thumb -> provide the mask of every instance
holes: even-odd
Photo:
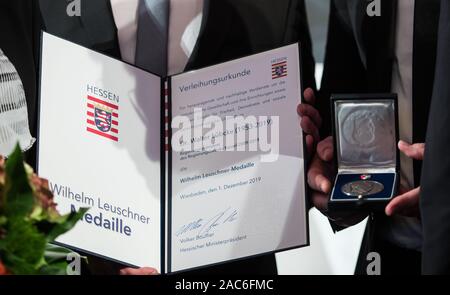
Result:
[[[317,154],[320,159],[325,162],[329,162],[333,160],[334,152],[333,139],[334,138],[330,136],[318,143],[317,148]]]
[[[309,105],[314,105],[316,100],[315,94],[312,88],[307,88],[304,92],[304,96],[306,103],[311,104]]]
[[[398,147],[404,154],[410,158],[417,160],[423,160],[425,151],[425,144],[423,143],[412,144],[412,145],[407,143],[404,141],[400,141],[398,145]]]
[[[136,269],[132,268],[125,268],[120,270],[120,275],[141,276],[157,275],[158,273],[158,272],[155,268],[147,267],[143,267],[145,268],[140,268]]]
[[[388,216],[392,216],[399,213],[400,212],[417,204],[419,200],[420,191],[420,187],[417,188],[412,190],[406,193],[395,198],[386,206],[385,211],[386,215]]]

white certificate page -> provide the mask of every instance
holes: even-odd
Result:
[[[98,255],[137,266],[151,266],[159,269],[161,262],[161,218],[160,183],[161,105],[160,101],[161,85],[160,78],[108,57],[44,33],[42,45],[42,63],[39,138],[39,172],[42,177],[48,178],[60,212],[64,214],[82,207],[91,208],[73,230],[59,238],[57,242]]]
[[[301,92],[299,62],[299,48],[296,44],[211,67],[175,76],[171,80],[172,141],[171,194],[169,205],[169,270],[174,272],[251,256],[303,246],[309,243],[308,236],[305,197],[303,136],[296,109],[301,100]]]

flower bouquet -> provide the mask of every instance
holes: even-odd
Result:
[[[50,244],[59,236],[71,230],[88,209],[84,208],[75,213],[60,215],[56,209],[53,197],[48,185],[48,181],[38,177],[28,165],[24,164],[22,152],[18,146],[8,160],[0,158],[0,275],[9,274],[65,274],[68,264],[66,257],[70,250],[57,247]]]

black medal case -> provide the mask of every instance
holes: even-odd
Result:
[[[398,103],[396,94],[340,94],[331,96],[332,118],[336,176],[329,202],[329,211],[353,211],[358,210],[371,212],[383,210],[388,202],[397,194],[399,179],[399,151],[397,147],[398,139]]]

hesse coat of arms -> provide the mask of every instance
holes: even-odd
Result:
[[[118,113],[119,107],[116,105],[88,95],[87,98],[87,117],[87,131],[89,132],[103,137],[117,142],[119,133],[118,127],[119,125],[118,119],[119,117]]]

